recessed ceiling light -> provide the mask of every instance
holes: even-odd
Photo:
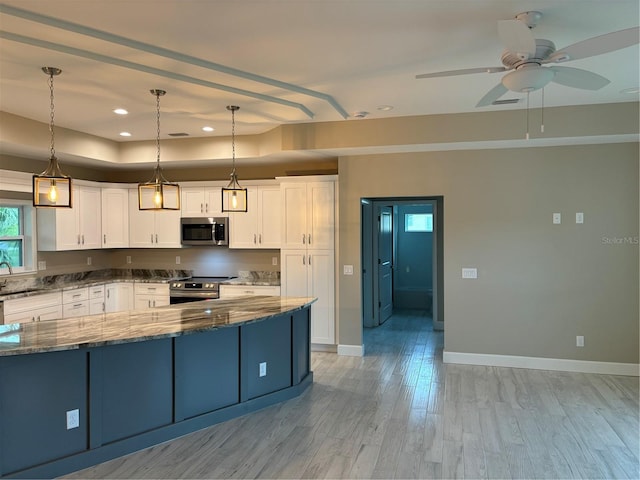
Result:
[[[119,135],[125,137],[131,137],[131,133],[130,132],[122,131],[124,132],[120,132]]]
[[[377,108],[377,110],[382,111],[389,111],[393,109],[394,107],[391,105],[379,105]]]
[[[202,127],[202,130],[206,132],[213,132],[214,130],[214,128],[210,126],[206,126]]]
[[[113,110],[114,113],[120,115],[127,115],[128,113],[129,112],[125,109],[121,108],[117,108]]]
[[[364,118],[369,115],[369,112],[365,111],[358,111],[353,113],[353,117],[361,119]]]
[[[621,94],[636,94],[640,93],[640,87],[629,87],[631,88],[626,88],[620,91]]]

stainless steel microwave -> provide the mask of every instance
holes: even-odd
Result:
[[[227,246],[229,243],[229,226],[227,217],[183,217],[181,220],[181,244],[186,245],[198,245]]]

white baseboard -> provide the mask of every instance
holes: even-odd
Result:
[[[337,351],[338,355],[349,356],[357,356],[361,357],[364,356],[364,345],[338,345]]]
[[[336,353],[337,350],[336,345],[330,344],[322,344],[312,343],[311,346],[311,351],[327,352],[332,353]]]
[[[456,364],[477,365],[545,370],[603,374],[630,376],[640,376],[640,365],[629,363],[602,362],[578,360],[502,355],[450,352],[444,351],[443,356],[443,362]]]

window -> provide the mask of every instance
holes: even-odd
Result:
[[[429,213],[419,213],[414,214],[404,214],[405,225],[404,226],[405,232],[433,232],[433,214]]]
[[[33,237],[33,214],[31,205],[16,201],[0,200],[0,262],[8,262],[11,266],[14,272],[23,272],[33,270],[32,266],[35,255]],[[3,265],[0,269],[0,274],[8,274],[10,270]]]

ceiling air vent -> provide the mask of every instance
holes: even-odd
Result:
[[[497,100],[493,102],[492,101],[492,105],[505,105],[518,103],[521,100],[519,99],[505,99],[503,100]]]
[[[189,134],[184,132],[179,132],[175,133],[169,133],[168,135],[172,137],[184,137],[189,136]]]

